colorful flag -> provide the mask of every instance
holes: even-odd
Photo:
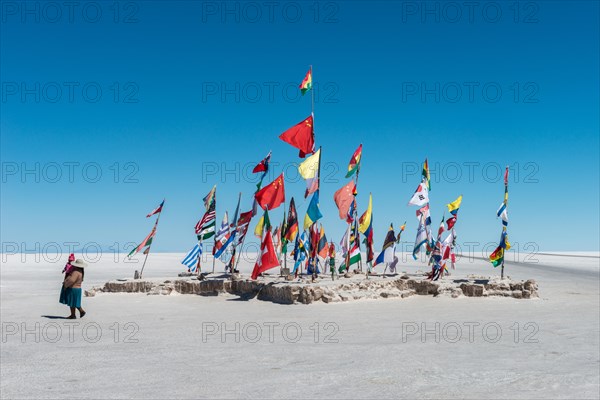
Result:
[[[216,184],[203,199],[204,204],[206,208],[204,209],[209,210],[210,206],[216,203]]]
[[[312,89],[312,67],[311,67],[305,76],[303,80],[299,86],[302,95],[303,95],[308,91]]]
[[[236,227],[237,245],[241,244],[243,241],[247,232],[249,224],[252,218],[252,211],[248,211],[240,214]]]
[[[266,157],[262,160],[253,168],[252,173],[265,172],[269,171],[268,170],[269,165],[271,157],[271,150]]]
[[[289,242],[294,241],[298,232],[298,224],[297,213],[293,196],[290,202],[290,206],[288,212],[288,216],[286,224],[286,228],[284,234],[285,239]]]
[[[181,264],[186,265],[191,272],[195,272],[198,262],[198,260],[202,253],[202,245],[201,243],[197,243],[190,251],[181,262]]]
[[[209,207],[203,216],[201,220],[199,220],[195,227],[195,232],[199,240],[204,240],[212,237],[215,233],[216,216],[215,209],[215,201],[212,201]]]
[[[339,215],[340,219],[347,219],[349,210],[355,198],[356,194],[356,187],[355,182],[351,181],[334,193],[334,200],[337,206],[339,211]]]
[[[430,173],[428,165],[428,161],[427,158],[426,158],[423,164],[423,168],[422,173],[423,179],[427,184],[427,188],[429,192],[431,190],[430,177]]]
[[[362,144],[360,144],[353,154],[350,160],[346,177],[347,178],[351,177],[354,173],[358,171],[360,167],[360,163],[362,154]]]
[[[451,217],[446,221],[448,231],[449,230],[451,230],[454,226],[456,222],[457,218],[457,214],[461,204],[462,200],[462,195],[460,195],[456,200],[448,204],[447,203],[447,207],[450,213],[451,213]]]
[[[298,169],[299,173],[306,181],[307,187],[305,193],[305,198],[310,194],[315,192],[319,187],[319,175],[320,153],[321,149],[319,148],[314,154],[307,158],[299,165]]]
[[[359,232],[365,234],[371,225],[372,213],[372,194],[370,194],[369,197],[369,201],[367,209],[361,216],[359,219]]]
[[[394,255],[395,250],[394,246],[396,242],[396,239],[394,231],[393,224],[390,224],[389,228],[384,241],[381,252],[376,259],[374,265],[375,266],[381,263],[390,263],[394,261]]]
[[[423,182],[421,183],[420,183],[414,194],[408,203],[408,205],[413,205],[421,207],[429,203],[428,190],[428,189],[427,185]]]
[[[130,257],[135,254],[142,250],[144,247],[149,246],[152,242],[152,240],[156,232],[156,228],[154,227],[148,236],[135,248],[129,253],[127,257]]]
[[[266,209],[272,210],[276,208],[281,205],[285,200],[284,177],[283,173],[274,180],[274,181],[264,187],[255,194],[255,198],[263,210]]]
[[[309,204],[304,220],[304,224],[303,229],[305,230],[313,224],[319,219],[323,216],[320,211],[319,206],[319,191],[317,190],[313,195]]]
[[[506,231],[502,231],[501,237],[499,245],[489,257],[491,263],[495,267],[502,264],[504,260],[504,255],[505,251],[511,248]]]
[[[213,248],[212,254],[217,258],[221,255],[222,251],[220,251],[225,249],[224,244],[229,241],[230,235],[230,228],[228,220],[228,214],[229,213],[225,212],[221,225],[215,237],[215,244]]]
[[[279,262],[274,248],[272,236],[270,226],[265,230],[264,236],[261,242],[261,253],[257,260],[252,273],[251,278],[255,281],[258,277],[258,275],[264,272],[269,269],[279,266]]]
[[[351,269],[353,265],[358,264],[361,260],[361,256],[360,249],[358,243],[354,242],[354,243],[347,258],[349,260],[348,265],[349,263],[349,267],[348,269]],[[344,261],[338,269],[339,273],[343,272],[347,269],[346,265],[346,258]]]
[[[314,152],[314,142],[313,119],[312,115],[285,131],[278,137],[283,141],[299,149],[299,157],[304,158],[305,156]]]
[[[255,228],[254,235],[262,239],[263,235],[265,227],[270,227],[271,226],[269,217],[268,212],[268,210],[265,210],[264,214],[260,218]]]
[[[452,215],[456,215],[460,207],[462,200],[462,195],[460,195],[457,199],[447,205],[448,210]]]
[[[323,226],[321,226],[320,231],[317,253],[320,257],[325,258],[327,257],[328,253],[329,245],[328,247],[327,238]]]
[[[162,210],[165,200],[163,200],[159,206],[152,211],[146,216],[147,218],[156,214],[160,213]]]

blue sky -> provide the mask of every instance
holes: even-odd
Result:
[[[599,11],[598,2],[520,2],[479,2],[474,10],[441,2],[281,2],[271,11],[267,2],[240,3],[204,2],[117,2],[100,1],[71,10],[29,1],[29,13],[21,3],[3,3],[1,34],[1,156],[2,160],[1,225],[2,242],[26,243],[28,249],[54,242],[96,242],[105,247],[141,241],[152,225],[143,217],[165,197],[166,203],[155,245],[155,251],[185,251],[194,244],[193,226],[202,214],[202,198],[215,183],[218,188],[217,219],[235,207],[238,192],[243,192],[243,208],[248,210],[257,177],[246,172],[272,149],[273,177],[286,170],[287,198],[296,197],[302,219],[308,203],[301,200],[305,185],[294,172],[298,152],[276,136],[311,113],[310,96],[299,97],[296,87],[312,63],[314,67],[316,143],[323,147],[322,220],[329,238],[339,241],[345,228],[332,201],[333,193],[348,181],[343,177],[350,156],[360,142],[364,148],[359,187],[359,212],[366,206],[369,192],[373,193],[376,248],[380,246],[390,221],[396,226],[408,220],[404,240],[413,242],[417,224],[414,207],[405,206],[420,180],[420,165],[427,156],[433,175],[431,202],[433,223],[436,227],[447,204],[461,194],[464,198],[456,227],[460,242],[497,242],[501,226],[494,214],[504,195],[498,168],[511,165],[509,216],[511,242],[545,251],[599,250]],[[282,218],[281,208],[271,214],[276,221]]]

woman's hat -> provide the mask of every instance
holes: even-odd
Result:
[[[81,259],[76,259],[75,261],[70,264],[74,267],[84,268],[88,265]]]

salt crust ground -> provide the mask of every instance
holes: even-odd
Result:
[[[41,317],[67,315],[66,307],[57,302],[63,263],[36,262],[33,255],[9,257],[0,270],[0,288],[2,335],[0,354],[1,398],[415,398],[600,398],[600,299],[598,254],[577,254],[589,257],[538,255],[536,263],[507,264],[507,273],[514,279],[535,279],[539,286],[539,300],[520,300],[509,298],[461,298],[414,296],[406,299],[288,306],[258,301],[238,301],[236,296],[207,297],[182,295],[150,296],[143,294],[114,294],[83,299],[88,315],[69,331],[68,321]],[[85,288],[103,284],[106,280],[131,276],[138,265],[114,261],[112,254],[91,265],[86,274]],[[174,276],[182,270],[178,264],[181,255],[152,254],[144,273],[147,278]],[[470,275],[492,276],[500,273],[482,260],[462,260],[452,278]],[[399,272],[415,273],[426,269],[422,263],[410,261],[400,264]],[[21,336],[22,327],[35,332],[38,323],[39,341],[34,333]],[[58,326],[63,336],[55,343],[51,343]],[[98,327],[103,335],[92,344]],[[245,262],[241,270],[248,272],[252,264]],[[256,341],[257,325],[262,336]],[[16,326],[20,332],[7,335]],[[456,341],[456,326],[462,330]],[[234,333],[222,335],[224,328]]]

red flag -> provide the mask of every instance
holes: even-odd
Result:
[[[251,277],[253,280],[257,280],[258,275],[267,270],[275,267],[279,265],[276,252],[275,253],[271,231],[267,230],[265,235],[261,244],[261,254],[254,267]]]
[[[313,119],[312,115],[285,131],[278,137],[283,141],[299,149],[299,157],[303,158],[308,154],[312,154],[314,151],[314,142]]]
[[[159,213],[161,212],[165,201],[163,200],[159,206],[149,213],[146,217],[147,218],[154,215]]]
[[[259,205],[264,209],[269,208],[267,209],[272,210],[277,207],[285,201],[284,181],[284,177],[283,173],[272,182],[261,189],[260,191],[256,192],[255,197]]]
[[[448,230],[451,230],[455,224],[457,219],[456,216],[452,216],[446,221]]]
[[[504,179],[504,183],[506,187],[508,185],[509,171],[509,167],[507,166],[505,170]]]
[[[268,166],[270,161],[271,156],[271,152],[269,152],[269,154],[260,162],[256,165],[252,171],[252,173],[264,172],[268,170]]]
[[[354,200],[355,192],[355,182],[351,181],[334,193],[334,200],[339,210],[339,215],[340,219],[346,219],[351,205]]]

